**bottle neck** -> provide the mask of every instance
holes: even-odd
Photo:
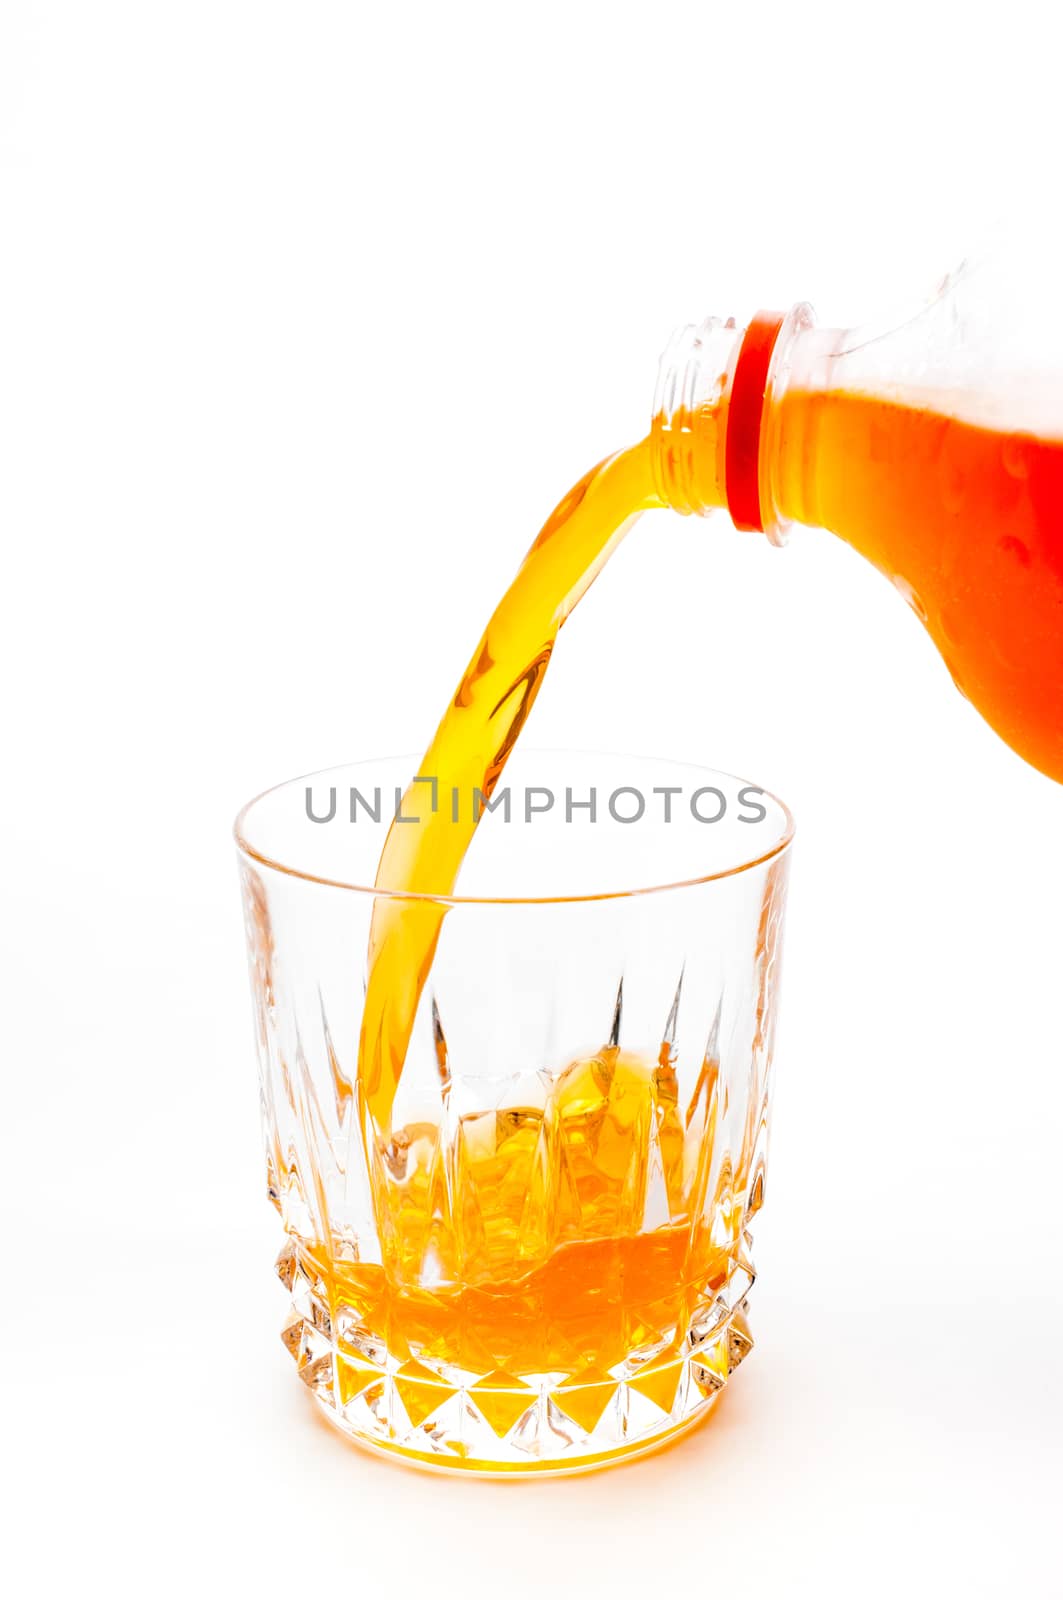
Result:
[[[812,356],[811,341],[801,338],[815,327],[810,307],[799,303],[786,314],[760,312],[745,328],[714,318],[678,330],[661,358],[651,434],[655,484],[662,502],[683,514],[705,515],[715,509],[727,509],[738,528],[765,532],[774,543],[782,543],[788,523],[776,492],[779,453],[779,402],[796,366]]]

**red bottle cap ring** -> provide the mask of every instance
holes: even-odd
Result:
[[[759,451],[767,383],[773,351],[784,320],[784,314],[761,311],[751,320],[744,335],[732,382],[728,413],[725,458],[725,486],[729,512],[736,529],[763,532],[764,524],[760,501],[759,476]]]

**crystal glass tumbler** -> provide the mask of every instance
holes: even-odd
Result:
[[[357,1441],[429,1466],[502,1474],[582,1470],[652,1448],[701,1417],[749,1350],[750,1225],[763,1200],[770,1074],[791,819],[781,802],[738,778],[666,761],[516,750],[482,817],[454,896],[385,895],[371,886],[387,826],[414,826],[481,802],[418,773],[419,811],[400,798],[418,768],[406,759],[360,764],[285,783],[248,804],[237,821],[270,1195],[287,1233],[276,1269],[292,1299],[283,1338],[304,1383],[331,1420]],[[366,1062],[368,1034],[388,1038],[401,1070],[386,1119],[376,1115]]]

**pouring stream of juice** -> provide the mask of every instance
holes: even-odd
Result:
[[[421,822],[391,825],[380,860],[376,887],[442,897],[451,894],[478,821],[470,802],[477,789],[489,799],[541,686],[559,630],[635,519],[645,509],[660,504],[655,488],[648,440],[597,465],[569,493],[547,521],[492,616],[418,770],[437,779],[442,790],[466,796],[466,814],[455,821],[449,811],[430,813]],[[364,1108],[378,1137],[388,1138],[391,1112],[413,1023],[443,923],[446,908],[435,900],[380,899],[374,905],[359,1061],[359,1081]],[[424,798],[410,789],[402,812],[417,817]]]
[[[770,427],[772,477],[779,518],[826,527],[843,538],[891,578],[921,616],[959,686],[1004,739],[1031,764],[1063,782],[1063,441],[963,422],[945,405],[926,407],[860,393],[791,389],[782,394]],[[726,430],[726,394],[721,405],[689,418],[656,419],[651,437],[597,466],[566,496],[548,520],[491,619],[419,769],[445,789],[490,796],[535,701],[559,630],[636,517],[651,507],[691,508],[673,488],[677,449],[692,452],[702,511],[729,503],[718,460]],[[359,1063],[359,1086],[367,1135],[386,1146],[410,1034],[447,910],[439,901],[380,898],[374,910]],[[392,826],[380,860],[377,886],[394,894],[451,895],[478,819],[439,810],[415,825]],[[415,815],[422,801],[411,790],[408,810]]]

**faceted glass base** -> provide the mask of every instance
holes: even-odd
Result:
[[[333,1322],[326,1289],[312,1263],[289,1241],[278,1258],[276,1271],[292,1294],[292,1313],[281,1334],[301,1377],[336,1426],[359,1442],[429,1467],[491,1474],[575,1472],[602,1466],[649,1451],[699,1421],[753,1345],[745,1316],[753,1272],[744,1246],[721,1290],[700,1300],[670,1339],[631,1352],[626,1360],[604,1371],[586,1362],[574,1371],[515,1375],[500,1368],[482,1373],[387,1350],[384,1341],[363,1326],[349,1328]]]

